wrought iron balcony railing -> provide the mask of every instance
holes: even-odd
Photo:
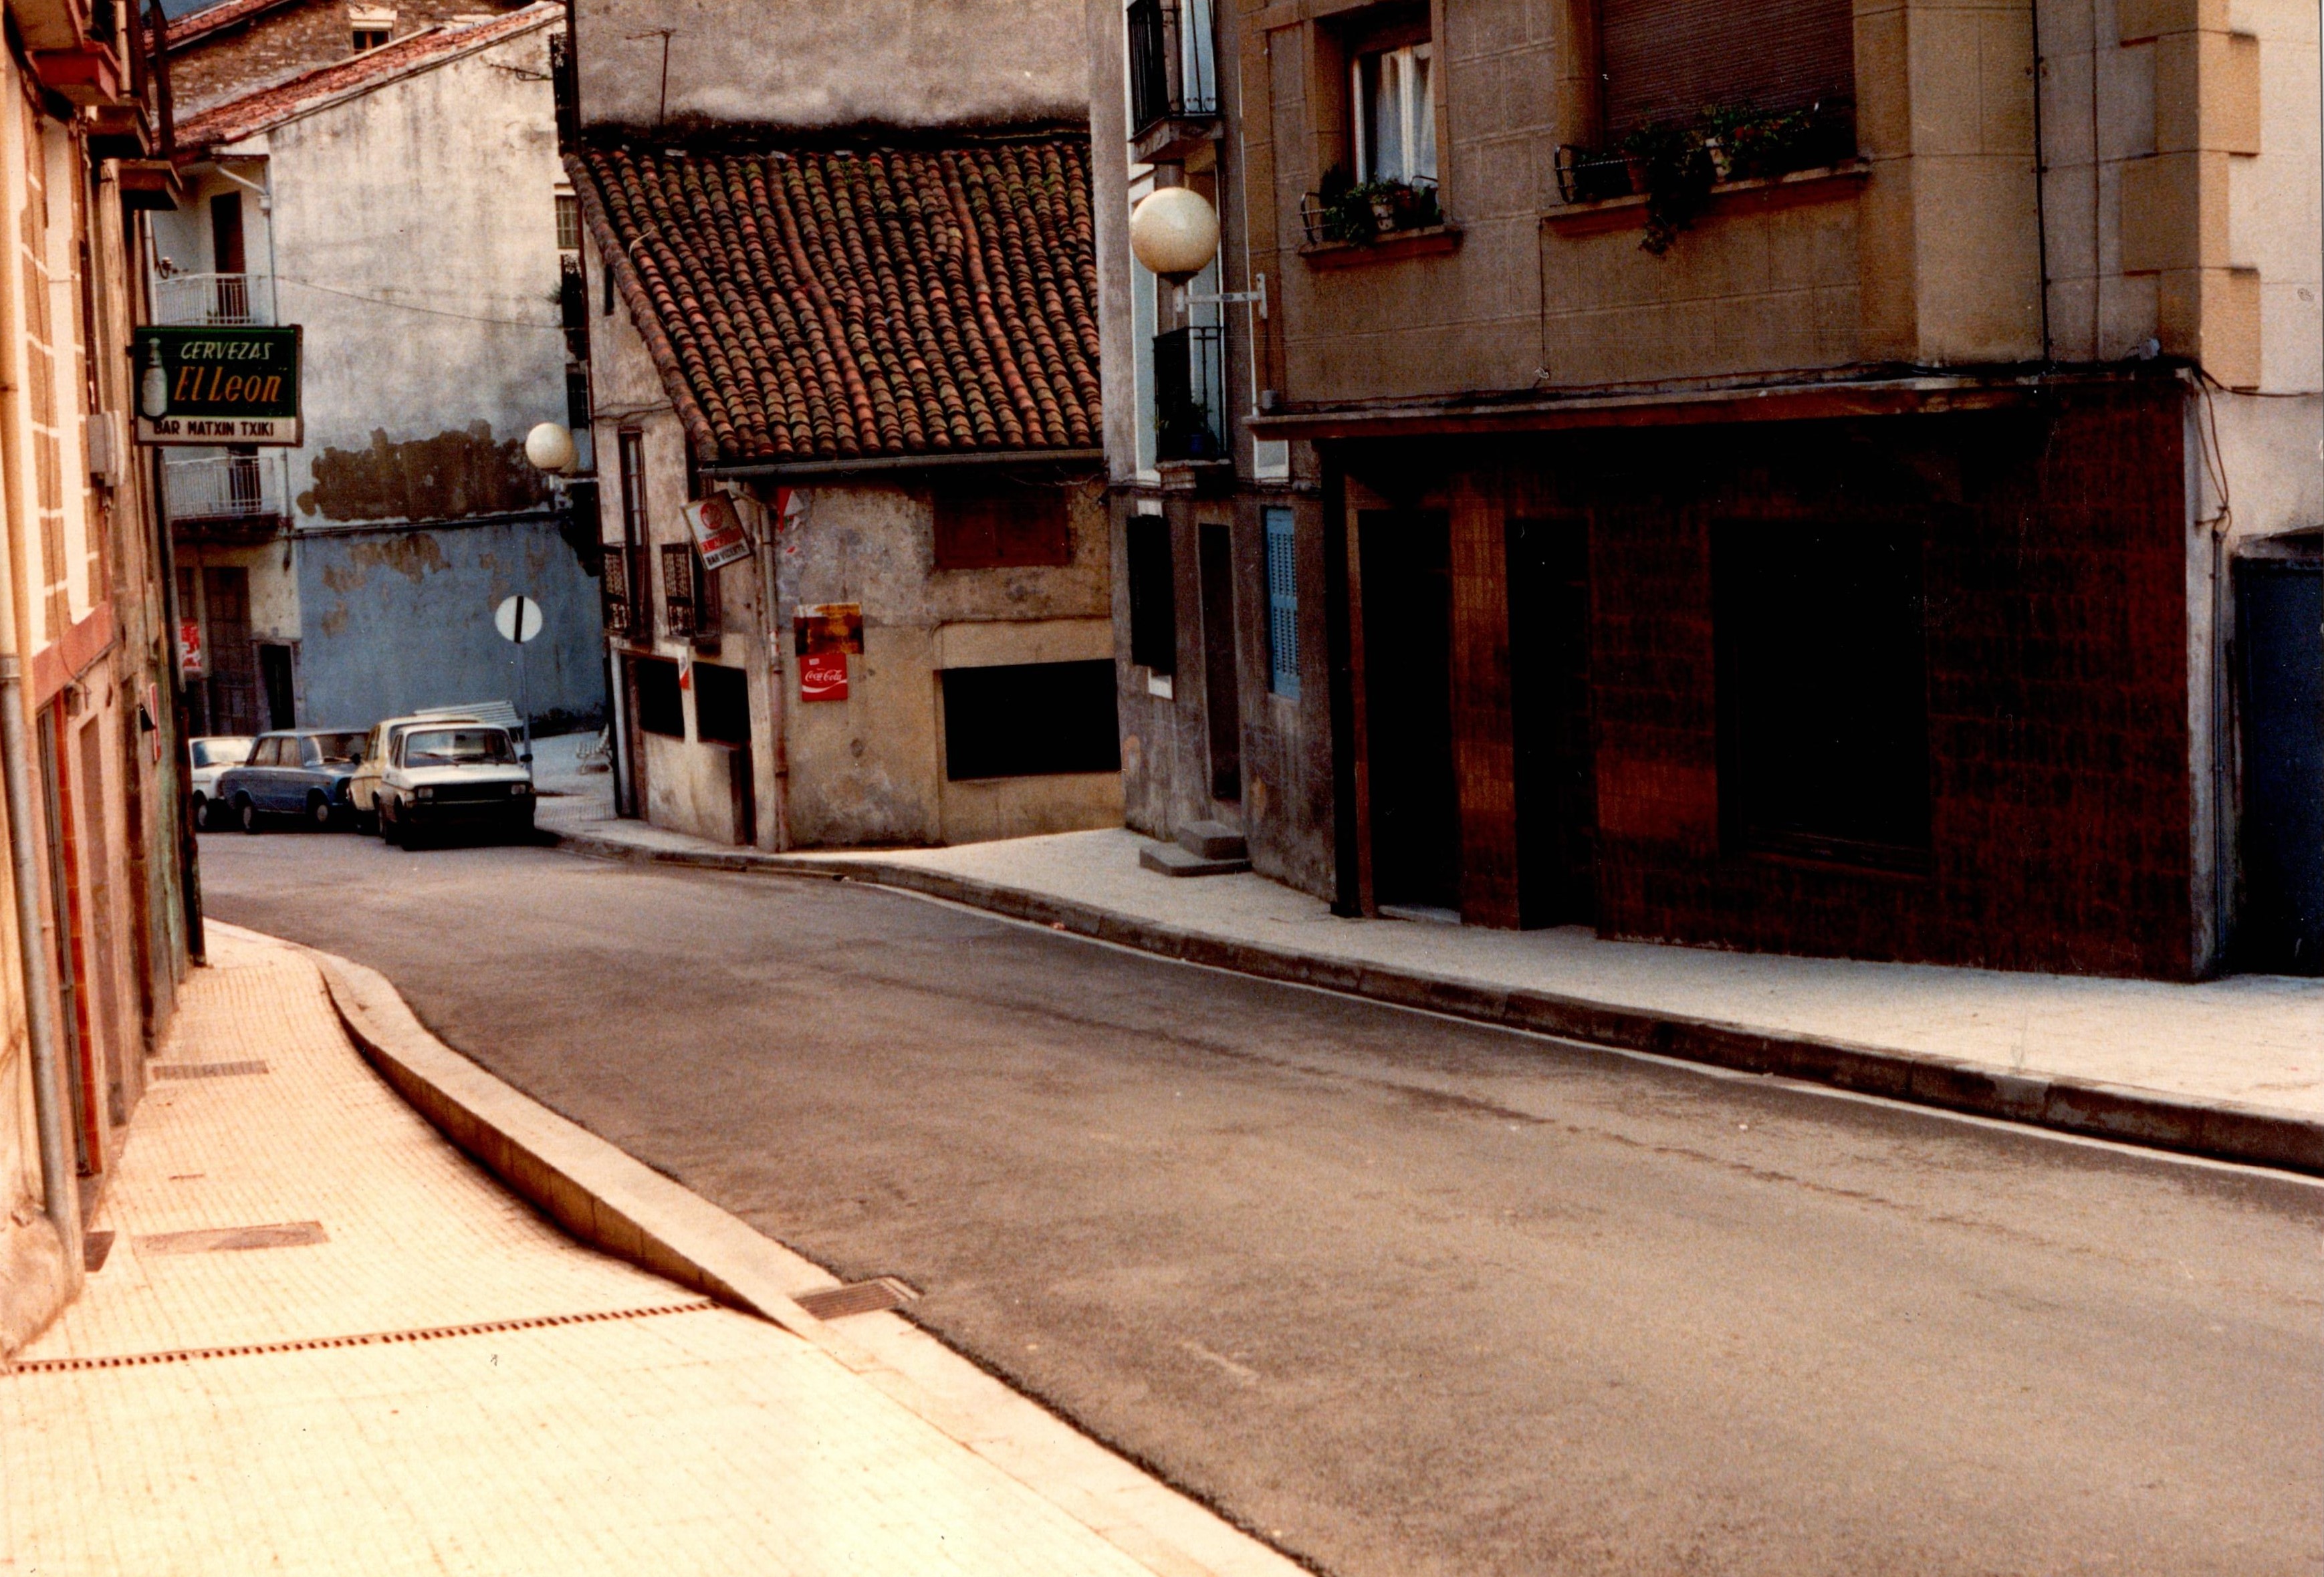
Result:
[[[268,275],[246,273],[178,273],[152,280],[153,322],[167,326],[267,326],[275,322],[273,282]]]
[[[1213,461],[1228,459],[1223,329],[1217,327],[1189,327],[1157,335],[1152,341],[1155,392],[1157,458],[1165,461]]]
[[[165,474],[167,515],[172,523],[197,521],[254,522],[265,518],[288,515],[285,458],[281,455],[231,455],[168,460]]]
[[[1127,8],[1129,35],[1132,135],[1134,139],[1167,119],[1213,119],[1220,114],[1210,0],[1131,0]]]

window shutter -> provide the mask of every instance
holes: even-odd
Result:
[[[1692,121],[1708,108],[1746,106],[1773,112],[1853,98],[1853,14],[1850,0],[1601,0],[1606,137],[1609,143],[1649,123],[1672,120]]]
[[[1298,645],[1295,513],[1289,507],[1268,507],[1264,512],[1271,690],[1292,699],[1300,695]]]

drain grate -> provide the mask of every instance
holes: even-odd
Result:
[[[83,1371],[187,1362],[203,1360],[437,1341],[452,1338],[711,1311],[721,1306],[706,1299],[626,1310],[549,1315],[400,1331],[111,1356],[20,1360],[12,1368],[16,1374]],[[0,1367],[0,1375],[12,1371]]]
[[[244,1250],[322,1244],[329,1240],[319,1222],[308,1221],[264,1225],[190,1231],[139,1237],[134,1240],[140,1253],[177,1254]]]
[[[815,1291],[799,1296],[794,1300],[802,1309],[817,1319],[827,1321],[847,1316],[899,1308],[917,1299],[919,1293],[895,1277],[881,1277],[871,1280]]]
[[[268,1063],[261,1060],[201,1063],[150,1064],[147,1071],[156,1078],[199,1078],[265,1074],[270,1071]]]

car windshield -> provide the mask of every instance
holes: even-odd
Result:
[[[321,733],[313,737],[322,762],[327,765],[356,764],[362,758],[365,736],[360,733]]]
[[[201,768],[240,764],[247,759],[254,741],[248,737],[218,736],[192,741],[193,765]]]
[[[487,764],[513,766],[518,759],[506,731],[493,727],[420,730],[406,735],[402,764],[410,768]]]

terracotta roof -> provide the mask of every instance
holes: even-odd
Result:
[[[171,17],[167,23],[167,40],[172,53],[214,32],[253,19],[297,0],[224,0],[190,14]],[[150,45],[151,28],[147,29]]]
[[[1094,447],[1101,440],[1095,268],[1085,137],[1047,134],[930,149],[660,152],[625,148],[587,150],[567,159],[586,221],[700,456],[707,461],[800,460]]]
[[[433,25],[349,59],[304,72],[206,107],[176,125],[179,161],[200,157],[207,149],[233,142],[271,127],[331,99],[363,91],[533,29],[561,22],[566,11],[559,0],[544,1],[482,23]]]

